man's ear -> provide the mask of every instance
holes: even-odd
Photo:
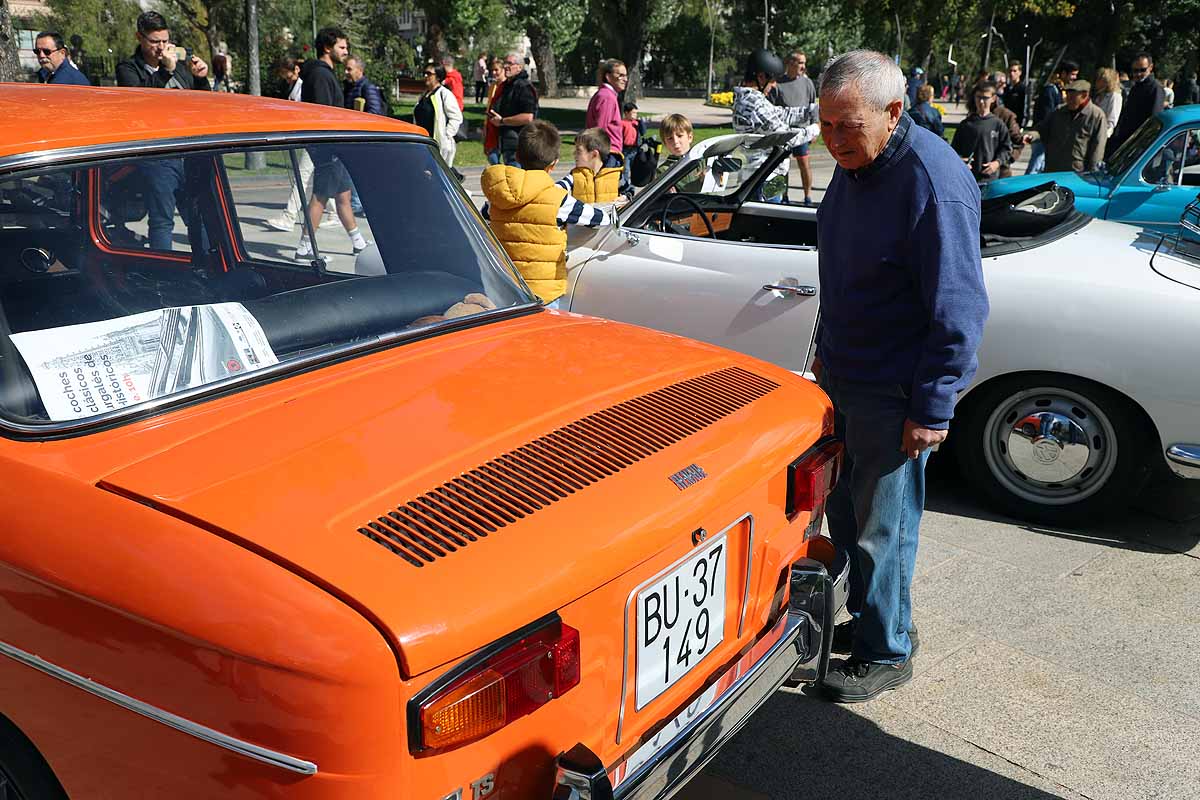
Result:
[[[897,125],[903,112],[903,100],[895,100],[887,105],[887,111],[889,115],[889,120],[888,125],[889,131],[894,129]]]

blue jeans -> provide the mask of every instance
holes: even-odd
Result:
[[[495,150],[487,151],[486,154],[487,160],[489,165],[495,165],[501,163],[501,151],[497,149]]]
[[[182,188],[184,181],[183,161],[178,159],[155,159],[142,161],[139,167],[145,182],[144,197],[148,213],[148,227],[150,246],[152,250],[172,251],[172,239],[177,192]]]
[[[925,467],[929,450],[913,461],[901,450],[902,434],[909,407],[908,389],[897,384],[862,383],[839,380],[825,371],[820,382],[835,406],[835,431],[845,444],[843,471],[826,504],[829,533],[841,559],[850,559],[848,610],[857,620],[852,657],[878,663],[903,663],[911,655],[911,587],[918,544],[919,525],[925,501]]]
[[[1025,174],[1032,174],[1043,173],[1045,166],[1045,147],[1041,140],[1032,142],[1030,159]]]

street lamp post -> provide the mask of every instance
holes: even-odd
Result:
[[[317,11],[316,0],[311,0],[312,20],[312,39],[315,43],[317,32]]]

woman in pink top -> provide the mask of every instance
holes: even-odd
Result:
[[[605,166],[619,166],[621,162],[621,151],[622,133],[619,94],[625,90],[628,82],[628,72],[624,63],[616,59],[608,59],[600,63],[597,77],[599,88],[589,101],[585,121],[585,128],[599,127],[608,134],[611,145],[611,151],[605,161]]]

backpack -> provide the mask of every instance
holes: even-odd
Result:
[[[655,175],[659,159],[659,149],[660,143],[654,137],[645,137],[631,157],[629,162],[630,170],[630,182],[637,187],[643,187],[650,183]]]

